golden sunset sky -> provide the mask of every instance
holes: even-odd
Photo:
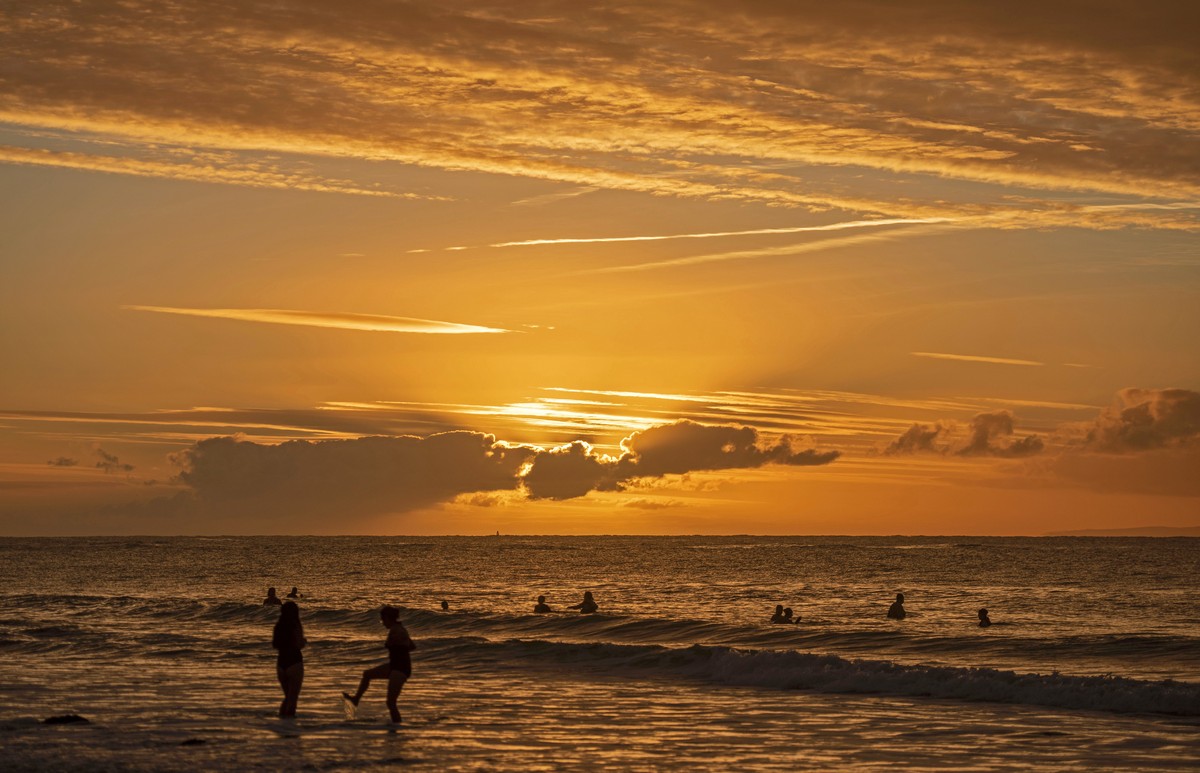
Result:
[[[871,0],[412,2],[41,0],[0,6],[0,534],[217,533],[494,533],[1040,534],[1061,530],[1200,525],[1200,5],[1192,2]]]

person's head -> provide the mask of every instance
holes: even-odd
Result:
[[[389,627],[396,623],[399,619],[399,611],[396,607],[389,605],[384,605],[380,611],[380,617],[384,626]]]
[[[588,591],[584,591],[584,599],[587,600],[592,600],[593,596],[592,592]]]
[[[295,586],[293,586],[290,591],[289,595],[294,595],[298,594],[298,588]]]
[[[896,596],[896,603],[898,603],[903,604],[905,599],[905,598],[903,593],[897,593]]]
[[[984,620],[988,618],[989,611],[985,608],[980,608],[978,611],[978,616],[980,620]]]
[[[290,628],[300,627],[299,607],[295,602],[288,601],[281,606],[278,624],[283,627]]]
[[[775,609],[775,613],[778,614],[782,614],[784,609],[783,605],[781,604],[777,604]]]
[[[783,613],[784,616],[788,618],[792,617],[794,611],[790,608],[784,608]]]
[[[276,587],[272,586],[268,588],[267,593],[268,598],[276,597]]]
[[[443,611],[447,611],[449,609],[449,605],[447,601],[443,599],[440,603],[441,608]]]
[[[537,599],[538,604],[544,604],[545,602],[546,597],[543,595],[539,595]]]

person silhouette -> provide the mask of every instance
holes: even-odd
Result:
[[[774,612],[770,620],[770,624],[778,624],[783,622],[783,618],[784,608],[782,604],[777,604]]]
[[[903,605],[905,598],[903,593],[897,593],[895,602],[889,608],[887,615],[888,619],[902,620],[906,618],[906,612]]]
[[[534,613],[539,614],[549,613],[553,611],[549,605],[545,601],[546,597],[543,595],[539,595],[537,601],[537,603],[534,608]]]
[[[443,612],[449,612],[449,606],[448,601],[442,600],[440,603],[440,607]]]
[[[376,667],[364,671],[356,692],[352,697],[349,693],[342,692],[343,698],[356,707],[367,690],[371,681],[384,678],[388,680],[386,703],[393,724],[401,724],[401,716],[396,703],[398,697],[405,683],[411,676],[411,652],[417,648],[399,618],[399,609],[386,604],[380,611],[381,624],[390,631],[384,643],[390,657],[387,662]]]
[[[991,626],[992,622],[989,617],[989,611],[985,608],[978,609],[979,627],[985,628]]]
[[[795,624],[799,622],[799,616],[793,618],[793,610],[790,608],[784,608],[782,618],[779,623],[786,624]]]
[[[583,601],[579,604],[570,606],[569,609],[579,609],[582,614],[591,614],[597,612],[598,608],[598,604],[594,601],[593,594],[589,591],[584,592]]]
[[[284,718],[295,717],[304,675],[304,668],[302,650],[307,643],[299,615],[299,608],[295,602],[289,601],[281,605],[279,617],[273,629],[272,646],[278,651],[277,662],[277,677],[284,694],[279,710],[279,717]]]
[[[272,586],[268,588],[267,595],[263,602],[263,606],[280,605],[284,602],[276,595],[276,588]]]
[[[287,598],[292,599],[300,598],[301,595],[298,591],[298,587],[293,586],[288,594],[287,593]]]

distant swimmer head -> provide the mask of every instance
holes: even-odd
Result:
[[[288,598],[296,598],[300,595],[296,586],[293,586],[288,594]]]
[[[382,621],[385,626],[390,626],[399,620],[399,611],[396,607],[389,605],[384,605],[380,611],[380,616]]]
[[[268,597],[276,597],[277,593],[276,588],[272,586],[268,588],[267,593]]]
[[[775,613],[777,614],[781,614],[784,612],[784,608],[782,604],[777,604],[775,609]]]
[[[591,600],[593,599],[593,595],[591,591],[585,591],[584,594],[584,599],[587,600]]]
[[[903,593],[897,593],[896,596],[896,602],[901,604],[905,602],[905,598]]]
[[[539,595],[537,599],[538,604],[544,604],[546,599],[547,598],[543,595]]]
[[[988,617],[989,612],[986,608],[982,608],[978,610],[978,616],[981,620]]]
[[[444,600],[443,599],[440,603],[440,604],[442,611],[447,611],[449,610],[449,606],[448,601]]]
[[[979,627],[987,627],[992,624],[989,617],[989,611],[985,608],[978,609]]]

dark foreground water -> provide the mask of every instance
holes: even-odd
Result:
[[[1200,758],[1200,539],[705,537],[647,538],[297,538],[0,539],[0,769],[353,769],[381,765],[473,770],[708,768],[725,770],[870,769],[1198,769]],[[347,719],[338,695],[384,655],[377,608],[394,603],[417,642],[413,677],[402,696],[403,729],[388,728],[381,685],[368,693],[356,719]],[[266,586],[298,587],[309,646],[298,720],[279,721],[270,630],[278,610],[260,606]],[[908,620],[890,622],[883,614],[897,591],[907,594]],[[566,612],[589,589],[602,606],[595,617]],[[799,626],[767,624],[777,602],[797,610]],[[90,724],[50,726],[36,720],[69,712],[86,716]],[[556,614],[531,614],[538,594],[546,595]],[[997,625],[979,629],[975,611],[984,605]]]

